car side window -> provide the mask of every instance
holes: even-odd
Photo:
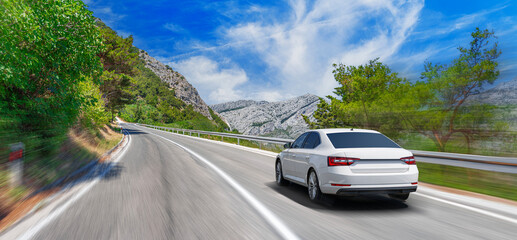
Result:
[[[318,146],[321,142],[319,134],[316,132],[311,132],[304,144],[303,148],[307,148],[312,149]]]
[[[308,133],[305,133],[303,134],[295,140],[293,144],[292,143],[292,148],[301,148],[304,142],[306,137],[307,137]]]

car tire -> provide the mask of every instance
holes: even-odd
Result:
[[[319,186],[319,181],[316,173],[314,170],[310,170],[308,180],[307,179],[308,191],[309,199],[314,202],[321,200],[322,194],[322,193]]]
[[[406,193],[402,194],[388,194],[390,198],[402,201],[406,201],[408,199],[409,195],[409,193]]]
[[[280,160],[278,160],[275,165],[275,173],[276,181],[277,185],[281,186],[285,186],[289,184],[289,182],[285,179],[284,179],[282,170],[282,166]]]

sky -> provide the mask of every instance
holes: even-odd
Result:
[[[458,46],[469,46],[470,34],[477,27],[494,31],[502,54],[498,59],[500,76],[494,85],[517,78],[517,1],[438,0],[434,1],[411,0],[405,1],[371,0],[329,0],[313,1],[291,0],[254,1],[166,0],[84,0],[93,14],[124,37],[133,36],[135,46],[146,51],[152,56],[184,75],[208,104],[213,104],[244,99],[279,101],[309,93],[323,97],[331,94],[338,85],[333,76],[333,64],[360,65],[376,58],[410,81],[418,81],[425,62],[448,64],[459,55]]]

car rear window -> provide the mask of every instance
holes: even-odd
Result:
[[[345,133],[332,133],[326,134],[335,148],[401,148],[397,144],[385,136],[379,133],[351,132]]]

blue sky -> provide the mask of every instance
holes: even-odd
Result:
[[[499,59],[501,74],[497,83],[517,79],[517,1],[423,1],[419,0],[399,1],[375,0],[360,1],[334,0],[310,1],[293,0],[261,1],[176,1],[156,0],[144,1],[122,0],[88,0],[84,1],[94,14],[124,37],[133,35],[135,45],[182,74],[197,88],[202,98],[209,104],[244,99],[276,101],[310,93],[322,96],[330,95],[337,84],[332,75],[332,63],[342,63],[348,65],[359,65],[378,57],[401,75],[413,81],[418,80],[425,61],[446,64],[459,55],[456,47],[469,45],[470,34],[476,27],[493,29],[498,37],[499,46],[503,52]]]

